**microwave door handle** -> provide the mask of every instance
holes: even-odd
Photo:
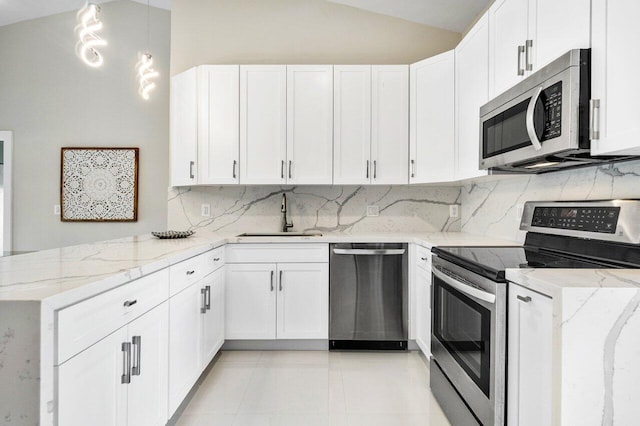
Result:
[[[536,134],[534,123],[534,118],[535,106],[544,88],[539,87],[535,92],[530,101],[527,109],[526,116],[526,127],[528,135],[534,148],[534,150],[538,151],[542,149],[541,143]]]

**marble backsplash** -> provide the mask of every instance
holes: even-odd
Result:
[[[640,161],[630,161],[538,175],[516,176],[505,176],[489,180],[474,182],[461,188],[462,219],[461,226],[462,231],[520,242],[524,241],[525,232],[519,230],[519,219],[517,205],[522,204],[526,201],[615,199],[616,198],[640,198]]]
[[[170,188],[168,199],[168,228],[178,230],[193,230],[204,229],[211,232],[229,233],[256,232],[279,232],[281,221],[280,205],[283,192],[287,195],[289,220],[293,222],[293,231],[350,232],[415,232],[460,231],[460,218],[449,218],[449,205],[460,203],[460,187],[392,186],[222,186],[218,187],[194,187]],[[379,206],[379,217],[366,216],[366,209],[368,205]],[[201,217],[201,204],[211,204],[211,217]]]

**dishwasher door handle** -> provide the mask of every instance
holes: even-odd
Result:
[[[335,254],[344,255],[402,255],[405,253],[405,249],[342,249],[334,248],[333,251]]]

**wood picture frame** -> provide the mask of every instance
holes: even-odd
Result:
[[[61,147],[60,189],[60,217],[62,222],[136,222],[138,218],[138,176],[139,148],[133,147]]]

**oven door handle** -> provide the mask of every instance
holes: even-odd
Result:
[[[405,249],[342,249],[334,248],[333,251],[335,254],[344,255],[401,255],[405,253]]]
[[[496,296],[490,293],[461,282],[445,274],[436,267],[433,267],[432,271],[434,275],[452,287],[472,297],[486,302],[491,304],[495,304]]]
[[[535,107],[538,100],[543,90],[543,87],[538,87],[529,102],[526,114],[526,126],[527,132],[533,146],[534,150],[538,151],[542,149],[541,143],[537,136],[535,129],[534,120]]]

